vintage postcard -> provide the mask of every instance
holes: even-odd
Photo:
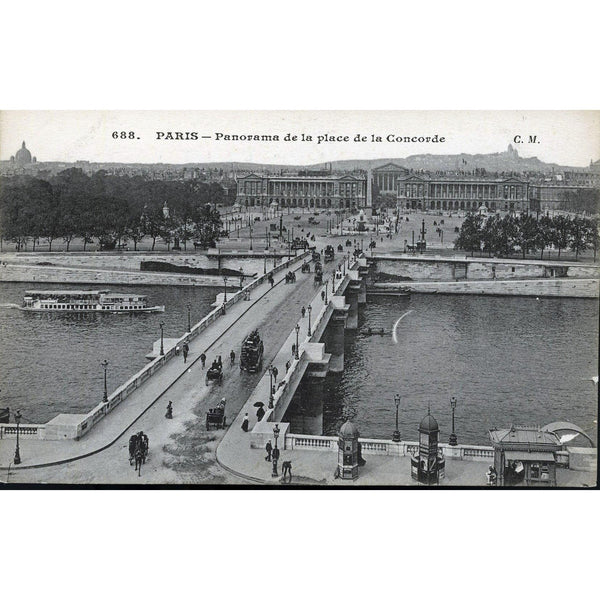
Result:
[[[597,486],[600,156],[600,112],[585,111],[362,111],[185,111],[3,111],[0,118],[0,484],[8,485],[343,487],[589,488]]]

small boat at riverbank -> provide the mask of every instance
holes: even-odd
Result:
[[[148,300],[146,295],[114,293],[107,290],[32,290],[25,293],[21,310],[39,312],[67,312],[72,313],[95,312],[122,313],[137,313],[164,312],[165,306],[148,306]]]

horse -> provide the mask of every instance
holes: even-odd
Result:
[[[135,470],[138,471],[138,477],[141,476],[141,467],[144,461],[144,453],[140,444],[138,446],[135,451]]]
[[[134,460],[138,437],[137,435],[132,435],[129,440],[129,461],[130,465],[132,465]]]

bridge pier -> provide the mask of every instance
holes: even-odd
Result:
[[[346,290],[346,294],[345,298],[349,308],[345,325],[347,329],[358,329],[358,299],[360,286],[358,281],[349,284]]]

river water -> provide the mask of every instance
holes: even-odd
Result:
[[[418,424],[429,408],[440,425],[442,441],[446,441],[451,429],[451,396],[457,398],[456,427],[459,442],[489,445],[488,428],[511,425],[543,425],[562,420],[576,423],[596,440],[597,388],[589,379],[598,373],[598,300],[509,297],[414,295],[409,297],[370,297],[360,316],[360,326],[392,330],[399,317],[404,316],[396,328],[397,344],[391,335],[369,336],[357,332],[346,337],[345,371],[338,376],[328,376],[328,399],[324,406],[323,427],[326,434],[334,435],[342,422],[343,408],[348,407],[363,437],[391,438],[395,425],[394,394],[400,394],[399,427],[403,439],[416,441]]]
[[[220,290],[204,287],[134,286],[110,286],[111,291],[127,291],[147,295],[150,305],[166,305],[165,313],[133,314],[57,314],[25,312],[6,306],[12,303],[21,305],[25,290],[36,288],[30,283],[1,283],[0,288],[0,329],[2,336],[0,343],[0,407],[20,408],[25,422],[44,423],[62,412],[86,413],[102,400],[104,372],[100,362],[108,359],[107,384],[109,394],[147,364],[146,354],[152,351],[153,342],[160,339],[159,322],[164,322],[164,338],[178,338],[187,330],[187,303],[191,304],[191,319],[192,325],[212,310],[211,304]],[[44,284],[44,289],[64,289],[70,287],[63,284]],[[88,289],[102,289],[108,286],[84,286]]]
[[[403,314],[396,330],[397,344],[390,334],[375,337],[347,331],[344,373],[327,377],[327,398],[323,410],[323,429],[326,434],[334,435],[342,422],[344,408],[350,408],[363,437],[390,438],[394,428],[395,415],[394,394],[401,394],[399,422],[402,439],[417,440],[417,426],[429,407],[439,423],[444,442],[451,428],[450,397],[457,397],[456,428],[459,442],[488,445],[487,429],[515,424],[545,424],[563,419],[577,424],[596,439],[597,389],[589,379],[598,373],[598,302],[594,300],[426,295],[406,297],[374,297],[361,309],[360,327],[383,327],[388,333]],[[145,356],[160,337],[159,322],[165,321],[165,337],[179,337],[187,328],[187,303],[192,305],[192,324],[207,314],[218,290],[211,288],[152,286],[120,287],[149,296],[150,304],[165,304],[165,313],[138,315],[25,313],[6,304],[21,304],[24,293],[32,284],[0,284],[0,289],[0,407],[21,408],[25,422],[44,423],[60,412],[86,413],[101,400],[103,391],[102,360],[108,359],[108,387],[111,392],[147,363]],[[62,285],[46,284],[45,289],[66,288]]]

